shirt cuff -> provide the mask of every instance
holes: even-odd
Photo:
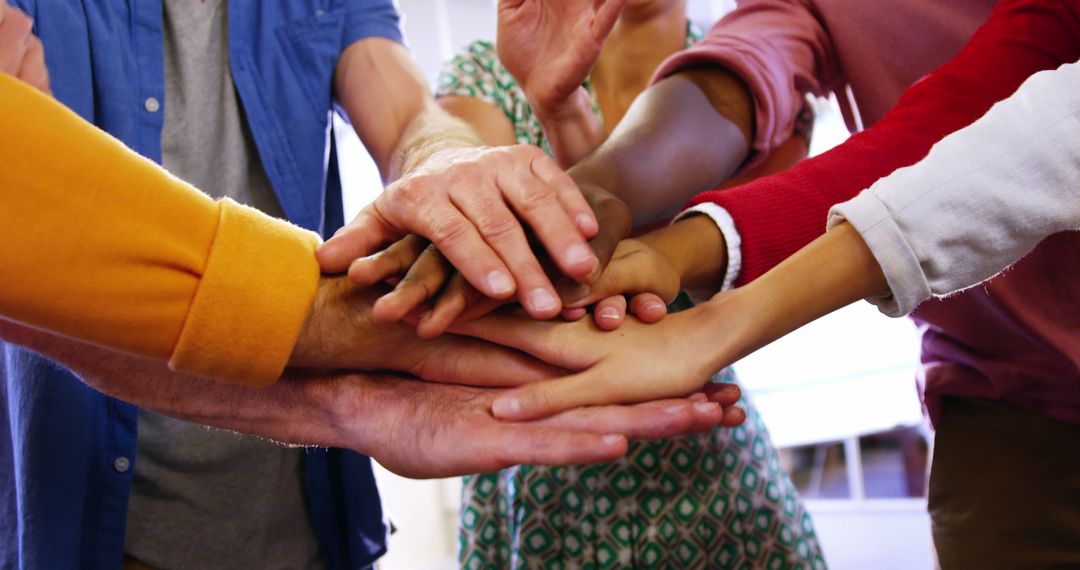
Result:
[[[900,317],[911,313],[917,305],[932,295],[931,289],[917,255],[910,245],[885,204],[871,190],[865,190],[853,199],[835,206],[829,212],[827,225],[829,229],[846,220],[858,231],[883,271],[891,293],[865,299],[877,306],[882,313],[891,317]]]
[[[179,338],[169,363],[173,369],[258,387],[272,384],[282,374],[313,304],[321,273],[313,252],[320,241],[315,234],[224,198],[220,203],[220,221],[201,278]]]
[[[673,223],[693,215],[701,214],[706,216],[715,223],[723,236],[727,250],[727,269],[720,290],[724,291],[732,289],[741,269],[742,262],[741,251],[741,238],[736,228],[733,218],[726,209],[714,203],[703,203],[694,206],[680,213],[673,219]]]

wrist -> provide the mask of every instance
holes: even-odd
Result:
[[[678,272],[683,288],[698,290],[702,289],[715,290],[719,289],[726,271],[727,257],[726,243],[723,235],[717,226],[708,216],[694,215],[644,235],[639,239],[660,253],[668,257]]]
[[[591,100],[587,91],[584,87],[579,87],[567,96],[562,98],[550,99],[538,97],[526,91],[526,99],[537,118],[543,123],[555,123],[578,122],[584,117],[591,117],[593,113]]]

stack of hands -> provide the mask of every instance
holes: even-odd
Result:
[[[611,461],[627,452],[627,440],[665,438],[743,422],[738,386],[708,384],[710,375],[739,356],[736,345],[703,330],[720,322],[729,328],[747,320],[725,297],[666,318],[666,305],[687,281],[701,276],[701,253],[681,240],[685,222],[632,241],[628,206],[590,180],[576,180],[537,147],[448,147],[425,156],[316,253],[325,274],[313,310],[297,343],[285,376],[271,388],[258,390],[167,372],[162,364],[0,321],[3,338],[25,345],[71,368],[87,383],[115,397],[174,416],[297,444],[333,445],[367,453],[398,473],[418,478],[487,471],[515,464],[563,464]],[[540,110],[557,115],[581,103],[579,87],[624,1],[597,2],[570,37],[580,37],[557,73],[533,73],[539,62],[506,60]],[[43,52],[28,16],[0,1],[0,70],[50,92]],[[500,9],[500,27],[537,21],[534,2]],[[533,30],[555,39],[553,30]],[[551,46],[567,52],[562,41]]]
[[[396,403],[381,402],[381,411],[398,408],[392,428],[371,429],[368,440],[395,432],[398,445],[361,447],[393,470],[414,476],[490,470],[516,463],[586,463],[612,460],[626,452],[626,438],[662,438],[742,423],[738,386],[708,383],[709,376],[734,359],[734,345],[704,330],[724,320],[717,309],[740,315],[724,297],[666,318],[666,303],[677,295],[684,279],[679,270],[691,262],[660,249],[677,243],[683,223],[636,239],[622,239],[629,228],[627,209],[613,196],[595,187],[580,188],[535,147],[511,147],[447,152],[429,158],[440,166],[401,178],[316,252],[325,276],[313,311],[290,362],[293,367],[397,371],[416,379],[353,377]]]
[[[393,470],[415,477],[490,470],[517,463],[554,464],[611,461],[626,452],[627,438],[654,439],[737,425],[744,420],[738,386],[708,383],[710,376],[739,356],[738,335],[716,335],[717,322],[733,331],[752,313],[738,310],[727,296],[666,318],[667,306],[684,285],[710,284],[724,262],[722,239],[707,219],[697,219],[630,240],[631,216],[628,206],[589,176],[561,168],[578,162],[599,141],[590,141],[579,150],[571,144],[553,144],[554,159],[535,146],[444,148],[413,164],[370,205],[316,252],[325,277],[312,315],[291,359],[295,371],[307,368],[396,371],[410,378],[353,376],[350,381],[368,384],[359,394],[378,394],[379,427],[357,430],[357,437],[369,443],[349,445],[372,455]],[[602,136],[582,86],[626,0],[598,2],[501,2],[499,9],[499,58],[521,85],[548,130],[552,140],[586,140]],[[703,243],[695,225],[703,223],[716,243]]]

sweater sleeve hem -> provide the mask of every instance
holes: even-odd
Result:
[[[173,369],[258,387],[271,385],[282,373],[314,301],[320,273],[313,251],[320,241],[316,235],[224,198],[221,203],[218,229],[209,251],[206,266],[169,364]]]

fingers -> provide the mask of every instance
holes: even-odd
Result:
[[[603,435],[528,425],[502,424],[491,437],[499,437],[498,444],[488,447],[494,447],[494,455],[499,468],[522,464],[533,465],[565,465],[603,463],[613,461],[626,454],[628,446],[627,440],[624,436],[612,434]],[[466,441],[474,439],[475,434],[464,434]],[[479,450],[478,453],[491,453],[493,450]]]
[[[472,287],[460,274],[455,274],[450,280],[443,292],[439,296],[434,307],[423,315],[417,325],[417,331],[420,338],[430,339],[441,335],[450,325],[454,323],[471,304],[479,303],[486,298]]]
[[[348,224],[337,231],[334,236],[316,249],[316,257],[324,273],[340,273],[349,268],[353,261],[371,254],[383,245],[401,237],[407,233],[389,224],[378,211],[378,198],[375,203],[368,205]]]
[[[547,417],[563,411],[580,407],[612,402],[617,403],[623,401],[608,388],[609,382],[591,370],[586,372],[528,385],[498,397],[492,404],[492,411],[495,416],[503,420],[521,421]]]
[[[603,0],[597,9],[592,31],[594,38],[602,42],[609,34],[617,20],[627,0]]]
[[[391,292],[377,300],[372,309],[372,317],[381,322],[396,322],[437,295],[444,285],[454,274],[448,261],[433,247],[427,247],[408,271],[405,276]]]
[[[582,189],[586,198],[596,215],[599,225],[598,233],[590,240],[589,244],[599,262],[593,271],[581,278],[574,278],[580,283],[592,283],[599,279],[612,257],[619,242],[629,234],[631,227],[631,219],[629,210],[625,203],[604,190],[592,187]]]
[[[523,229],[514,214],[502,201],[491,201],[478,192],[462,199],[458,204],[477,228],[484,241],[490,245],[509,269],[517,285],[518,299],[533,318],[548,319],[557,315],[561,309],[561,303],[555,293],[554,287],[544,272],[529,244]],[[570,225],[559,205],[552,199],[542,206],[536,206],[524,219],[535,227],[537,211],[542,211],[548,225],[563,226],[560,230],[567,238],[581,240],[581,249],[587,249],[577,230]],[[543,191],[528,187],[540,184],[537,180],[526,177],[513,183],[521,191],[512,193],[540,195]],[[558,247],[573,247],[561,242]]]
[[[564,320],[573,322],[579,320],[584,317],[588,314],[586,308],[564,308],[562,314]]]
[[[393,189],[388,188],[375,202],[364,209],[354,220],[316,250],[316,256],[323,271],[327,273],[337,273],[345,270],[354,260],[371,254],[384,244],[402,237],[410,232],[428,238],[443,254],[472,284],[489,297],[503,299],[514,295],[515,284],[508,269],[480,235],[474,225],[454,206],[444,199],[422,199],[417,188],[422,183],[401,183]]]
[[[534,423],[578,431],[621,434],[630,439],[659,439],[703,431],[718,425],[723,419],[724,411],[718,404],[710,402],[697,402],[685,399],[669,399],[631,406],[599,406],[570,410]]]
[[[735,405],[741,397],[741,389],[737,384],[710,382],[704,386],[703,391],[708,399],[710,401],[718,403],[723,406],[727,407]]]
[[[33,39],[32,30],[33,22],[27,15],[15,8],[7,8],[0,26],[0,72],[6,73],[13,76],[17,76]]]
[[[406,274],[428,247],[428,242],[420,236],[410,234],[381,251],[369,256],[357,259],[351,263],[348,269],[348,276],[352,282],[362,287],[367,287],[386,280],[392,277]]]
[[[742,424],[746,418],[745,410],[735,405],[741,399],[741,390],[738,385],[729,383],[722,383],[708,382],[703,389],[706,397],[709,401],[717,403],[724,408],[724,415],[720,425],[727,427],[734,427]]]
[[[627,307],[627,302],[625,296],[618,295],[604,299],[597,303],[594,309],[594,318],[597,326],[603,330],[608,331],[617,329],[625,319]]]
[[[651,293],[643,293],[634,296],[630,303],[630,311],[641,321],[648,324],[659,322],[667,315],[667,305],[658,295]]]
[[[724,413],[721,425],[725,427],[735,427],[745,422],[746,414],[742,408],[735,406],[727,408],[724,408]]]
[[[455,324],[450,328],[451,332],[482,339],[497,344],[520,350],[551,364],[570,370],[579,370],[592,365],[597,357],[593,353],[590,340],[577,335],[595,331],[587,320],[573,323],[558,323],[546,321],[537,321],[526,318],[500,314],[492,314],[483,318]]]
[[[48,70],[45,61],[44,47],[40,40],[35,36],[31,36],[29,45],[23,59],[22,64],[18,72],[18,78],[43,92],[51,94]]]
[[[425,347],[426,354],[407,371],[422,380],[471,386],[508,388],[521,386],[561,375],[564,371],[520,352],[472,339],[453,336],[443,336],[438,341]]]
[[[635,240],[623,240],[617,247],[613,258],[601,276],[593,283],[589,285],[572,284],[564,281],[560,285],[560,292],[565,305],[574,308],[590,305],[616,295],[633,295],[652,293],[654,297],[647,297],[638,302],[643,306],[653,300],[664,303],[660,296],[672,299],[677,295],[681,281],[677,272],[666,259],[654,250]],[[647,311],[651,316],[655,316],[656,308],[650,306]]]
[[[543,182],[554,189],[563,208],[574,222],[581,233],[585,238],[591,238],[595,236],[599,228],[595,214],[579,188],[570,176],[563,171],[553,160],[545,156],[534,160],[531,165],[532,172]]]

